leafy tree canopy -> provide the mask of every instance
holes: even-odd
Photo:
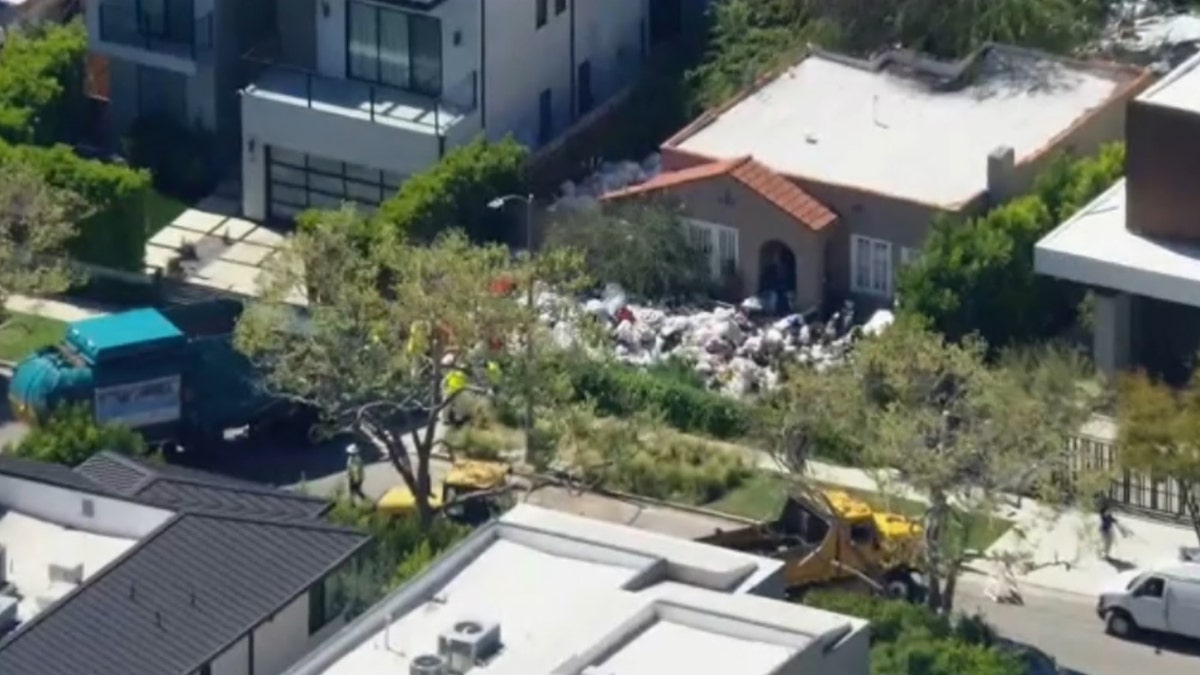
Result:
[[[81,199],[71,192],[50,186],[39,173],[26,164],[17,161],[0,159],[0,248],[0,308],[11,294],[43,295],[65,291],[72,278],[63,257],[69,244],[76,234],[75,218],[85,208]]]
[[[666,204],[631,202],[600,209],[565,214],[553,223],[547,233],[545,246],[573,249],[583,253],[588,276],[598,283],[616,283],[638,298],[655,300],[688,298],[711,290],[712,282],[707,253],[689,238],[676,210]]]
[[[90,407],[80,405],[66,407],[57,411],[43,424],[33,429],[20,441],[5,447],[4,452],[18,457],[75,467],[99,451],[107,450],[135,456],[146,455],[147,449],[142,436],[122,424],[95,424]]]

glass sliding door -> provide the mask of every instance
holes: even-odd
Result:
[[[353,1],[349,3],[347,53],[347,69],[349,77],[437,97],[442,93],[442,53],[441,22],[436,18],[389,9],[376,5]]]
[[[350,77],[377,82],[379,78],[378,43],[378,27],[375,7],[359,3],[349,3],[349,9],[347,51],[348,72]]]
[[[410,67],[409,23],[408,15],[398,12],[382,10],[378,12],[379,40],[379,58],[380,70],[378,79],[381,83],[403,89],[410,88]]]
[[[168,31],[168,21],[167,0],[138,0],[137,10],[140,31],[143,35],[155,37],[167,37]]]
[[[442,92],[442,41],[440,21],[429,17],[413,15],[410,22],[412,75],[411,88],[415,91],[432,96],[440,96]]]

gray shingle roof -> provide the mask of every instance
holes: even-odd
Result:
[[[103,485],[97,483],[65,466],[20,458],[0,454],[0,475],[7,475],[66,488],[99,494],[111,494]]]
[[[0,644],[0,673],[27,675],[189,675],[302,593],[367,542],[368,536],[319,522],[257,520],[241,517],[188,513],[176,517]]]
[[[114,493],[151,505],[178,510],[295,518],[312,518],[320,516],[328,509],[328,500],[294,493],[251,482],[186,467],[145,461],[110,452],[95,454],[76,468],[75,472]]]

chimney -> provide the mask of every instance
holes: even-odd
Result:
[[[1015,162],[1015,150],[1010,146],[998,146],[987,156],[987,187],[988,201],[992,207],[998,206],[1017,196],[1019,192],[1017,181]]]

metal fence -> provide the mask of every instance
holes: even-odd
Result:
[[[1109,498],[1120,507],[1158,517],[1170,519],[1181,519],[1187,517],[1187,512],[1178,481],[1172,478],[1155,479],[1145,473],[1118,468],[1118,448],[1116,440],[1116,423],[1108,418],[1097,418],[1068,442],[1073,451],[1071,469],[1075,477],[1081,472],[1116,470],[1108,491]]]

